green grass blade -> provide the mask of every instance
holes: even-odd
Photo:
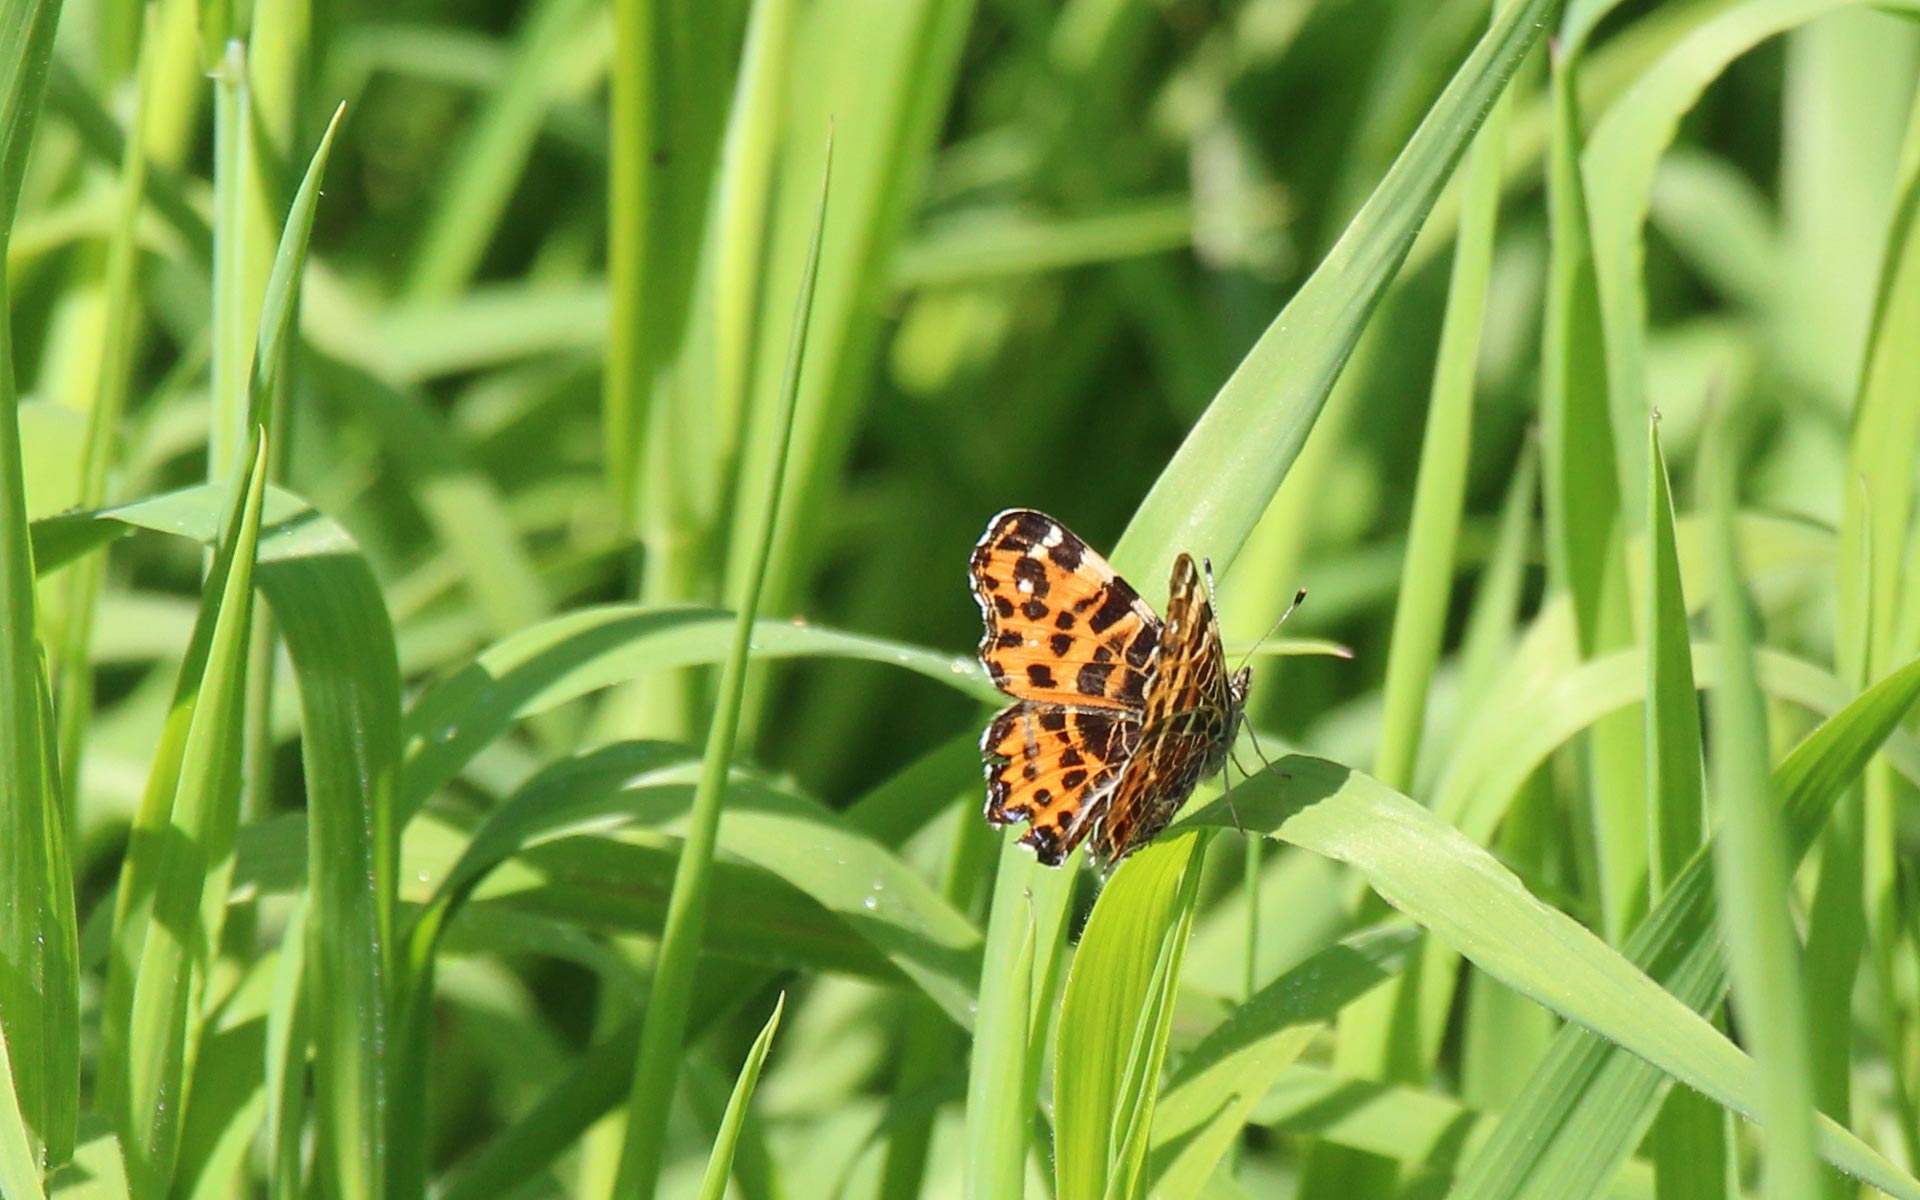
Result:
[[[107,245],[104,278],[106,312],[102,322],[98,391],[88,412],[78,502],[81,508],[95,508],[106,501],[109,469],[132,382],[138,342],[137,271],[140,250],[137,225],[144,200],[147,163],[144,137],[128,138],[119,176],[119,195],[114,227]],[[65,625],[54,660],[58,740],[64,792],[71,804],[78,795],[80,762],[94,701],[94,681],[89,658],[97,604],[106,569],[101,555],[72,572],[65,593]],[[150,9],[129,127],[140,131],[151,98],[157,66],[157,14]]]
[[[1759,1067],[1720,1032],[1570,917],[1538,901],[1510,871],[1417,803],[1339,764],[1293,755],[1243,785],[1234,795],[1240,823],[1360,869],[1380,895],[1493,977],[1585,1028],[1592,1029],[1744,1116],[1757,1120],[1765,1084]],[[1920,1185],[1850,1133],[1822,1117],[1819,1126],[1820,1154],[1841,1169],[1895,1196],[1920,1196]],[[1217,802],[1185,823],[1226,827],[1234,823],[1223,802]]]
[[[1039,1045],[1030,1045],[1031,1030],[1045,1028],[1033,1012],[1037,980],[1040,1004],[1049,1003],[1048,988],[1057,934],[1070,893],[1067,887],[1035,876],[1041,870],[1024,849],[1008,844],[1001,849],[980,987],[980,1009],[969,1068],[965,1123],[966,1155],[963,1177],[966,1195],[1019,1197],[1025,1193],[1025,1166],[1035,1126],[1034,1093],[1038,1083]],[[1037,896],[1033,884],[1043,885]]]
[[[1769,795],[1766,713],[1751,658],[1753,637],[1732,529],[1736,484],[1736,460],[1724,426],[1717,426],[1705,452],[1703,470],[1712,505],[1718,575],[1710,607],[1713,624],[1726,652],[1726,679],[1710,695],[1714,742],[1712,769],[1716,826],[1714,861],[1722,932],[1726,940],[1734,1009],[1759,1065],[1762,1085],[1756,1110],[1768,1133],[1762,1157],[1764,1195],[1782,1200],[1815,1196],[1821,1186],[1815,1158],[1809,1028],[1801,953],[1788,905],[1791,874]]]
[[[1648,412],[1646,373],[1647,304],[1643,272],[1646,221],[1655,169],[1663,152],[1676,136],[1681,118],[1734,60],[1764,40],[1850,4],[1853,0],[1749,0],[1731,5],[1691,31],[1646,72],[1595,126],[1582,159],[1587,183],[1596,276],[1606,334],[1607,373],[1616,438],[1621,451],[1620,473],[1630,514],[1638,510],[1641,494],[1636,483],[1644,477],[1643,444],[1637,433]]]
[[[0,322],[0,710],[0,912],[0,960],[10,965],[0,976],[0,1025],[13,1052],[11,1090],[44,1162],[60,1164],[72,1153],[79,1098],[78,975],[71,861],[67,858],[65,822],[43,702],[18,403],[18,366],[11,324],[13,309],[5,259],[35,130],[60,4],[51,0],[32,0],[0,9],[0,312],[9,316]]]
[[[296,1200],[308,1192],[302,1153],[302,1134],[307,1113],[306,1067],[309,1036],[304,974],[309,906],[303,897],[289,915],[276,959],[273,993],[268,1010],[264,1069],[266,1144],[272,1166],[269,1177],[269,1200]]]
[[[1648,760],[1650,898],[1656,903],[1671,879],[1685,866],[1702,842],[1702,750],[1697,693],[1692,671],[1686,600],[1682,588],[1671,496],[1656,420],[1649,423],[1649,524],[1646,604],[1648,677],[1646,709]]]
[[[1230,563],[1291,466],[1349,354],[1473,133],[1558,7],[1556,0],[1523,0],[1504,13],[1459,70],[1345,233],[1241,362],[1145,498],[1112,557],[1117,568],[1132,578],[1162,578],[1180,548],[1204,548],[1217,564]]]
[[[42,1168],[37,1137],[27,1123],[14,1083],[15,1078],[4,1032],[0,1032],[0,1191],[23,1200],[39,1200],[47,1194],[42,1185]]]
[[[295,302],[299,293],[314,216],[329,155],[344,112],[344,106],[336,108],[323,133],[292,202],[265,285],[250,384],[249,417],[255,425],[265,424],[275,409],[275,400],[298,307]]]
[[[1563,1197],[1589,1194],[1630,1152],[1653,1116],[1666,1082],[1655,1069],[1581,1029],[1565,1028],[1482,1153],[1468,1166],[1459,1193],[1462,1199],[1512,1196]],[[1803,857],[1830,810],[1920,698],[1920,660],[1883,679],[1810,734],[1773,773],[1773,793],[1785,810],[1792,858]],[[1699,1012],[1716,1007],[1727,986],[1715,927],[1713,886],[1707,852],[1701,851],[1623,948],[1630,959]]]
[[[207,579],[201,607],[121,876],[103,1036],[105,1062],[115,1068],[103,1081],[128,1160],[129,1181],[134,1197],[162,1197],[172,1185],[188,1088],[200,1044],[203,995],[226,911],[240,801],[242,721],[253,598],[253,570],[265,484],[266,441],[260,438],[249,468],[237,479],[225,536]]]
[[[1464,166],[1460,222],[1408,526],[1407,555],[1403,565],[1383,689],[1383,708],[1376,775],[1389,786],[1410,791],[1422,736],[1431,681],[1441,652],[1472,441],[1474,397],[1497,221],[1509,100],[1503,96],[1488,112]]]
[[[253,355],[260,327],[261,295],[266,280],[264,212],[259,209],[257,146],[252,135],[252,109],[245,45],[237,40],[226,43],[213,74],[216,111],[211,333],[213,349],[209,400],[212,406],[207,478],[217,483],[237,476],[245,469],[245,450],[254,427],[249,395],[254,369]]]
[[[1413,958],[1415,930],[1399,923],[1353,934],[1317,953],[1272,982],[1234,1010],[1181,1059],[1154,1111],[1152,1193],[1167,1200],[1192,1200],[1238,1138],[1251,1113],[1287,1069],[1343,1007],[1399,973]]]
[[[761,519],[757,568],[750,576],[723,671],[686,847],[679,863],[654,975],[630,1099],[626,1139],[616,1191],[622,1196],[652,1197],[657,1186],[662,1163],[668,1114],[677,1078],[714,850],[738,725],[757,607],[782,503],[781,492],[793,429],[795,400],[813,306],[831,170],[831,133],[807,264],[797,300],[776,435],[765,511]]]
[[[1146,1181],[1140,1173],[1164,1059],[1173,988],[1184,951],[1203,852],[1195,837],[1160,842],[1129,858],[1124,869],[1139,877],[1120,900],[1097,905],[1072,959],[1060,1012],[1054,1079],[1055,1166],[1057,1195],[1069,1199],[1143,1195]]]
[[[726,1107],[701,1186],[700,1200],[724,1200],[735,1150],[753,1092],[784,1008],[785,997],[782,993],[760,1034],[750,1048]]]
[[[1692,669],[1686,600],[1682,587],[1670,488],[1656,420],[1649,422],[1649,521],[1645,611],[1647,667],[1646,741],[1648,756],[1649,901],[1657,905],[1668,887],[1699,849],[1703,839],[1703,756],[1698,697]],[[1647,1144],[1662,1195],[1711,1197],[1725,1188],[1727,1152],[1724,1117],[1699,1095],[1685,1088],[1670,1091]]]

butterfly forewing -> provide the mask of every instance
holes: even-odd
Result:
[[[1148,675],[1159,639],[1160,624],[1152,610],[1098,553],[1058,522],[1036,511],[1015,509],[996,515],[972,553],[969,578],[987,628],[979,656],[997,688],[1017,698],[1082,706],[1138,709],[1143,704]]]

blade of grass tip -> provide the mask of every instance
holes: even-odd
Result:
[[[1550,82],[1551,126],[1548,191],[1551,252],[1546,310],[1542,331],[1542,418],[1550,560],[1556,580],[1571,592],[1581,653],[1588,656],[1634,643],[1621,541],[1624,535],[1618,444],[1609,407],[1608,364],[1581,159],[1581,119],[1578,107],[1580,57],[1571,52],[1552,56]],[[1594,856],[1604,927],[1616,941],[1644,910],[1645,814],[1641,719],[1631,710],[1598,723],[1587,738],[1586,783],[1594,836],[1582,845]]]
[[[1112,559],[1128,578],[1162,578],[1180,548],[1204,547],[1218,566],[1230,563],[1289,470],[1365,323],[1388,286],[1476,128],[1559,6],[1557,0],[1521,0],[1505,13],[1462,65],[1386,175],[1327,256],[1255,344],[1188,435],[1128,526]]]
[[[738,724],[760,587],[778,521],[798,383],[816,286],[832,163],[830,130],[812,239],[797,301],[779,419],[774,425],[778,440],[767,491],[768,503],[759,528],[758,570],[750,576],[717,694],[717,702],[685,842],[670,895],[628,1107],[626,1138],[614,1194],[647,1198],[655,1193],[662,1164],[667,1120],[675,1087],[718,827]]]
[[[1709,537],[1715,571],[1709,609],[1725,658],[1725,678],[1709,697],[1714,736],[1713,778],[1717,833],[1713,845],[1721,928],[1727,944],[1732,1002],[1761,1071],[1760,1115],[1767,1131],[1762,1148],[1764,1194],[1770,1198],[1800,1200],[1820,1194],[1822,1177],[1816,1163],[1808,1024],[1799,947],[1788,905],[1791,881],[1769,789],[1766,716],[1751,653],[1753,636],[1732,525],[1735,502],[1735,458],[1724,418],[1710,426],[1702,468],[1712,504]]]
[[[786,994],[782,991],[769,1018],[750,1049],[729,1099],[717,1133],[699,1195],[701,1200],[724,1200],[734,1152],[761,1069],[779,1024]]]
[[[298,310],[298,299],[319,192],[333,142],[345,112],[344,102],[336,108],[325,129],[289,209],[262,298],[249,401],[249,420],[256,426],[264,425],[275,410],[288,341]]]
[[[1647,703],[1645,707],[1648,789],[1648,873],[1650,905],[1657,907],[1672,883],[1700,849],[1703,839],[1703,748],[1686,604],[1681,578],[1669,481],[1659,438],[1659,413],[1649,421],[1649,477],[1646,597]],[[1689,1088],[1670,1089],[1645,1143],[1661,1198],[1714,1196],[1725,1191],[1728,1151],[1726,1118],[1712,1103]]]
[[[246,667],[253,603],[253,572],[265,487],[267,443],[261,432],[248,470],[237,480],[226,533],[209,574],[194,634],[181,669],[166,726],[135,823],[117,900],[103,1061],[124,1062],[124,1075],[111,1078],[114,1113],[135,1197],[163,1196],[173,1180],[187,1090],[203,1032],[201,998],[226,914],[238,822]]]
[[[264,276],[265,233],[257,209],[256,154],[251,131],[251,103],[244,44],[237,40],[228,43],[215,71],[215,117],[212,340],[208,480],[221,482],[241,472],[243,450],[251,434],[249,393]]]
[[[54,1165],[71,1155],[78,1112],[79,1038],[77,939],[73,910],[72,864],[64,851],[64,816],[47,748],[50,732],[44,727],[31,543],[27,517],[14,350],[9,320],[0,319],[0,960],[10,965],[0,976],[0,1031],[11,1046],[23,1049],[8,1074],[35,1152]],[[0,5],[0,314],[12,313],[5,263],[27,158],[38,116],[60,8],[56,0]]]
[[[1655,904],[1702,843],[1702,749],[1697,688],[1692,670],[1691,640],[1674,531],[1672,500],[1659,438],[1657,412],[1649,423],[1649,526],[1646,585],[1648,700],[1645,710],[1648,771],[1649,889]]]

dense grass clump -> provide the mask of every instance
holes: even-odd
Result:
[[[0,1196],[19,1198],[913,1197],[1770,1200],[1920,1194],[1920,739],[1920,519],[1920,5],[1911,0],[1405,0],[1066,0],[405,0],[8,0],[0,6],[0,1063]],[[1044,866],[980,819],[978,729],[999,696],[978,667],[966,557],[990,513],[1043,508],[1088,538],[1154,603],[1177,553],[1210,557],[1229,650],[1252,655],[1251,736],[1172,828],[1110,873]],[[1302,585],[1312,596],[1281,638],[1259,640]]]

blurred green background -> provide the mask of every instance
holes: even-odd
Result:
[[[9,370],[22,471],[2,470],[1,1015],[14,1093],[0,1102],[0,1191],[96,1196],[811,1196],[1804,1197],[1886,1192],[1920,1196],[1920,990],[1911,719],[1920,612],[1905,584],[1920,415],[1919,8],[1822,0],[486,0],[4,0],[0,127]],[[1038,507],[1106,551],[1157,608],[1174,551],[1212,556],[1226,641],[1246,651],[1302,586],[1308,602],[1255,660],[1249,717],[1269,758],[1297,750],[1360,770],[1300,813],[1318,766],[1286,767],[1114,874],[1039,871],[980,821],[974,738],[988,711],[965,559],[990,514]],[[741,607],[757,608],[750,667],[730,648]]]

